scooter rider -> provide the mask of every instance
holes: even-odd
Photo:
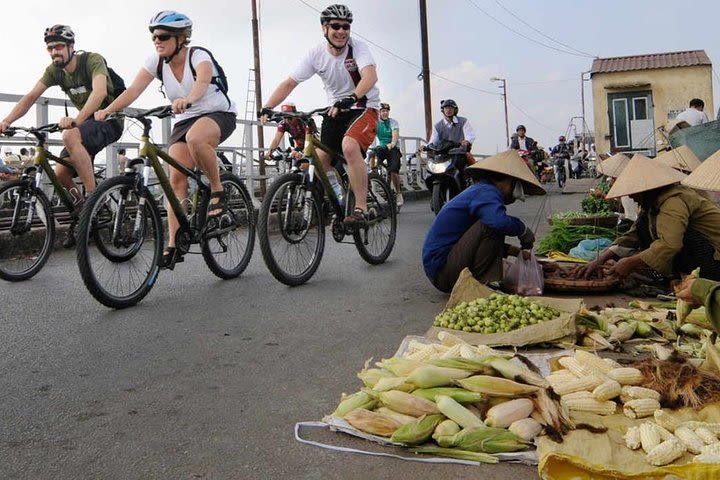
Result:
[[[559,168],[565,168],[566,165],[571,156],[572,150],[569,144],[566,143],[566,137],[562,135],[558,139],[558,144],[552,148],[551,155],[555,162],[554,166],[556,171]]]
[[[437,147],[444,142],[449,141],[460,143],[469,153],[476,138],[473,128],[467,118],[458,116],[459,109],[457,103],[451,99],[441,100],[441,109],[444,117],[434,125],[430,140],[428,145]],[[464,158],[458,158],[455,166],[464,179],[464,169],[468,162],[467,156]]]

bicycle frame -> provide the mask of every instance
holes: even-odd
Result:
[[[34,178],[35,188],[41,190],[42,178],[43,173],[47,175],[57,194],[66,208],[71,213],[75,210],[73,198],[67,190],[62,184],[50,164],[50,160],[72,169],[75,169],[69,162],[54,155],[45,148],[46,138],[45,134],[41,132],[30,132],[37,138],[36,149],[36,154],[33,161],[33,166],[26,167],[23,176],[28,176],[33,169],[37,172]]]

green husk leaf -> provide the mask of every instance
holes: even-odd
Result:
[[[423,443],[430,439],[435,429],[446,417],[441,414],[435,414],[431,415],[424,415],[416,420],[403,425],[395,431],[391,437],[391,441],[408,445],[418,445]]]
[[[485,453],[473,452],[454,448],[432,447],[420,447],[416,448],[410,449],[411,452],[417,454],[425,454],[464,460],[474,461],[482,463],[494,464],[499,462],[498,458]]]

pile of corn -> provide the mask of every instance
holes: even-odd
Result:
[[[388,438],[393,442],[411,447],[415,453],[424,453],[489,463],[497,463],[497,458],[489,454],[525,450],[531,446],[534,438],[546,428],[565,433],[569,428],[569,420],[563,416],[559,404],[550,399],[547,389],[549,385],[541,376],[513,362],[504,354],[485,346],[474,347],[446,332],[440,332],[441,345],[410,342],[406,356],[381,360],[371,369],[368,363],[358,376],[366,386],[358,392],[344,397],[332,415],[342,418],[360,431]]]
[[[561,398],[561,405],[571,411],[589,412],[601,415],[610,415],[615,414],[619,403],[623,403],[622,412],[629,418],[642,418],[653,415],[660,407],[660,394],[654,390],[638,386],[645,382],[641,370],[621,366],[611,359],[603,359],[592,353],[577,349],[574,357],[561,357],[558,362],[565,368],[553,372],[546,378],[554,390]]]
[[[624,437],[627,447],[633,450],[642,448],[646,454],[647,461],[653,465],[660,466],[669,464],[681,457],[686,451],[695,455],[693,462],[706,463],[720,463],[720,441],[718,437],[720,433],[720,423],[710,423],[693,421],[685,422],[679,422],[665,411],[659,409],[654,412],[654,422],[648,422],[629,428]]]

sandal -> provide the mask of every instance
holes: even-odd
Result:
[[[362,227],[366,225],[368,220],[367,215],[365,211],[359,208],[355,208],[353,212],[344,219],[343,224],[350,226],[357,226]]]
[[[163,252],[162,256],[157,265],[162,269],[166,269],[173,270],[176,263],[181,263],[184,261],[184,257],[182,253],[174,247],[167,247]]]
[[[220,217],[227,212],[227,196],[225,190],[220,190],[222,191],[211,192],[210,196],[210,200],[214,199],[218,199],[218,201],[214,203],[209,203],[208,208],[208,213],[207,217],[210,218]]]

